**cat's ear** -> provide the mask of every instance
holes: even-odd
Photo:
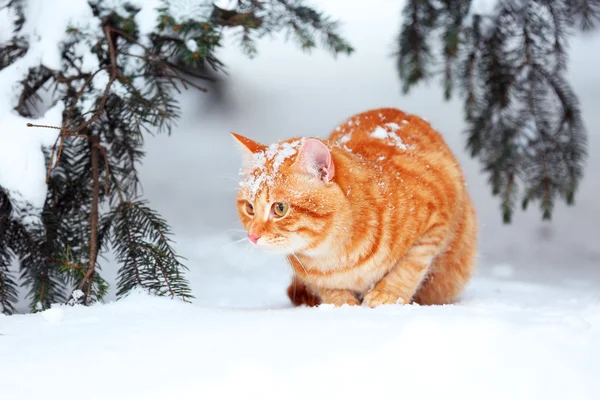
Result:
[[[295,167],[301,170],[317,177],[326,183],[331,181],[334,177],[335,169],[330,150],[321,140],[311,138],[306,140],[300,149],[296,160],[294,164]]]
[[[242,153],[243,163],[243,167],[249,167],[252,165],[253,155],[260,152],[260,151],[264,151],[267,147],[246,137],[240,135],[235,133],[231,132],[231,134],[237,142]]]
[[[252,154],[257,153],[261,151],[264,151],[267,147],[264,145],[250,139],[241,135],[231,132],[231,134],[243,150]]]

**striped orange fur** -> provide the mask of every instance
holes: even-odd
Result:
[[[421,118],[392,108],[381,108],[354,115],[336,128],[327,140],[315,138],[290,138],[267,147],[243,136],[233,134],[246,153],[242,182],[237,198],[239,216],[252,241],[265,250],[285,254],[295,273],[287,293],[294,304],[316,305],[321,303],[375,306],[383,304],[443,304],[455,301],[474,270],[477,239],[476,215],[459,164],[439,133]]]

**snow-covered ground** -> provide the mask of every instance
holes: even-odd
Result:
[[[261,255],[245,245],[231,245],[228,237],[212,237],[195,253],[194,286],[197,301],[193,305],[136,293],[118,302],[88,308],[59,306],[35,315],[0,316],[0,380],[3,398],[14,400],[76,398],[84,394],[87,399],[286,399],[390,398],[449,399],[597,400],[600,396],[600,293],[515,282],[507,278],[474,279],[459,304],[448,306],[384,306],[374,310],[360,307],[291,308],[283,290],[289,281],[289,268],[279,259]],[[506,267],[499,276],[507,276]]]
[[[314,2],[344,22],[345,32],[357,51],[353,56],[334,60],[322,51],[308,56],[284,41],[262,41],[257,59],[247,60],[234,45],[221,52],[231,76],[208,94],[190,92],[183,95],[183,118],[172,136],[148,139],[148,155],[141,172],[146,196],[173,226],[177,250],[186,258],[195,302],[191,304],[134,294],[114,304],[114,288],[105,304],[87,308],[57,307],[35,315],[0,316],[0,398],[13,400],[43,398],[50,400],[84,396],[89,399],[201,399],[207,397],[249,399],[363,398],[380,395],[384,398],[469,399],[600,399],[600,187],[595,171],[599,170],[600,84],[600,53],[588,51],[600,42],[600,36],[577,39],[572,43],[570,78],[581,101],[590,136],[590,158],[574,209],[558,205],[552,223],[542,223],[537,209],[516,213],[513,225],[502,226],[498,200],[492,198],[478,164],[465,153],[461,102],[444,102],[438,85],[425,86],[408,96],[402,96],[393,63],[393,41],[399,27],[400,5],[396,0],[347,1],[329,0]],[[239,161],[230,130],[267,143],[290,136],[322,136],[350,114],[379,106],[395,106],[423,116],[441,130],[463,164],[481,225],[479,270],[459,304],[441,307],[387,306],[373,310],[362,308],[292,309],[285,295],[290,271],[282,259],[261,253],[242,240],[234,199]],[[110,261],[103,263],[103,276],[112,281],[117,267]]]

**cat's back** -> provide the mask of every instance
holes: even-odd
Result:
[[[394,108],[380,108],[363,112],[352,116],[335,128],[329,139],[332,143],[344,146],[351,150],[361,153],[369,147],[381,150],[387,147],[394,147],[396,152],[401,153],[417,155],[423,152],[431,152],[444,151],[448,149],[441,135],[425,120],[415,115],[409,114]]]
[[[340,147],[369,160],[378,165],[389,168],[390,164],[414,165],[416,169],[429,170],[433,169],[440,170],[448,178],[462,180],[462,174],[458,163],[442,136],[426,121],[418,116],[406,113],[396,108],[380,108],[363,112],[352,116],[336,127],[329,137],[329,141],[332,145]]]

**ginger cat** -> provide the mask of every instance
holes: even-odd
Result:
[[[293,304],[314,306],[320,304],[378,306],[384,304],[404,304],[413,302],[424,305],[451,303],[460,295],[474,268],[477,234],[476,215],[459,165],[441,136],[423,119],[392,108],[381,108],[354,115],[334,130],[328,140],[313,138],[291,138],[267,147],[240,135],[233,134],[246,153],[243,177],[237,197],[238,212],[250,240],[263,250],[285,254],[294,271],[294,279],[287,291]]]

